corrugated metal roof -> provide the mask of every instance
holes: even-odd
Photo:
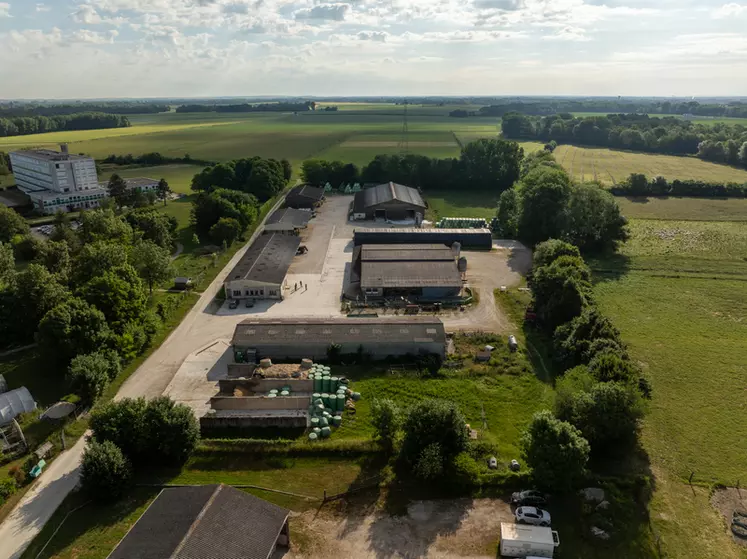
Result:
[[[445,343],[446,339],[444,326],[441,320],[433,317],[411,317],[398,319],[385,317],[373,318],[285,319],[246,319],[236,326],[233,338],[233,344],[243,347],[256,347],[264,344],[281,345],[285,344],[290,345],[301,343],[317,343],[327,345],[333,343],[359,343],[376,342],[383,343],[430,342]],[[298,334],[298,330],[303,330],[304,334]]]
[[[222,485],[170,488],[164,489],[109,556],[110,559],[267,559],[274,550],[278,536],[286,522],[289,511],[237,489]]]
[[[292,208],[285,208],[283,209],[278,209],[269,216],[266,221],[266,225],[279,224],[287,224],[294,227],[302,227],[306,226],[311,218],[311,212]]]
[[[421,195],[416,189],[396,183],[388,182],[371,188],[367,188],[356,194],[354,202],[354,211],[359,212],[363,212],[366,208],[370,208],[386,202],[397,201],[407,204],[410,204],[425,209],[426,205]]]
[[[282,283],[286,275],[300,242],[300,237],[294,235],[274,234],[259,236],[242,257],[238,263],[226,278],[226,282],[238,280],[249,280],[277,284]]]
[[[512,523],[501,523],[501,540],[507,540],[519,542],[534,543],[546,545],[555,545],[551,528],[545,527],[524,525]]]
[[[290,190],[286,198],[287,199],[291,199],[294,197],[301,197],[308,198],[313,200],[318,201],[322,199],[324,195],[324,189],[322,188],[314,187],[310,185],[300,185]]]
[[[397,245],[384,244],[382,245],[363,245],[361,248],[361,260],[365,262],[370,261],[452,261],[456,260],[451,249],[442,244],[409,244]]]
[[[461,275],[453,259],[449,261],[425,262],[385,262],[381,261],[367,262],[361,262],[361,288],[395,288],[400,287],[404,288],[411,287],[462,287]]]
[[[21,387],[16,389],[0,394],[0,425],[8,423],[21,413],[25,413],[36,409],[36,403],[26,387]]]

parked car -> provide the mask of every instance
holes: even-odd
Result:
[[[531,506],[524,506],[516,509],[514,513],[515,514],[516,522],[520,524],[528,524],[549,527],[551,524],[551,516],[547,511]]]
[[[513,493],[511,497],[511,503],[520,506],[531,506],[544,505],[547,501],[547,496],[540,492],[535,490],[524,490],[522,491]]]
[[[245,307],[248,308],[252,308],[254,307],[254,303],[251,299],[247,299],[245,302]]]
[[[235,309],[238,307],[239,303],[239,301],[235,299],[234,299],[229,302],[229,309]]]

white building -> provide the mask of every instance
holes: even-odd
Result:
[[[67,145],[63,144],[60,152],[44,149],[15,151],[9,154],[15,180],[19,189],[30,197],[36,209],[43,214],[52,214],[60,210],[64,212],[97,207],[108,195],[106,189],[101,187],[98,182],[95,163],[91,157],[68,153]]]

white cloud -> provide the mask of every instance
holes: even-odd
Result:
[[[350,8],[349,4],[340,3],[336,4],[322,4],[309,8],[299,10],[294,14],[296,19],[334,21],[343,21]]]
[[[747,5],[743,5],[735,3],[729,3],[723,5],[712,13],[712,17],[716,19],[721,19],[725,18],[738,17],[742,15],[747,15]]]
[[[545,40],[553,40],[570,41],[583,42],[591,40],[590,38],[586,36],[584,30],[578,27],[566,26],[554,34],[541,37]]]
[[[357,35],[358,39],[363,40],[375,41],[380,42],[386,42],[390,34],[385,31],[360,31]]]
[[[47,5],[43,3],[37,3],[35,7],[35,12],[37,13],[41,13],[48,12],[52,10],[52,7]]]
[[[7,17],[9,18],[12,17],[9,12],[10,12],[10,4],[6,2],[0,2],[0,18]]]
[[[110,30],[106,32],[100,32],[84,29],[80,29],[70,34],[66,39],[66,43],[88,43],[101,45],[114,43],[114,39],[118,36],[119,32],[115,30]]]
[[[90,25],[107,24],[117,26],[125,24],[128,20],[123,17],[109,17],[100,15],[96,9],[91,4],[81,4],[75,12],[71,16],[73,21]]]

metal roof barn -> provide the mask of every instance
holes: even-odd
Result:
[[[406,219],[413,219],[417,213],[424,215],[426,204],[417,189],[390,182],[356,192],[353,204],[353,212],[357,219],[365,217],[366,219],[383,218],[395,220]]]

